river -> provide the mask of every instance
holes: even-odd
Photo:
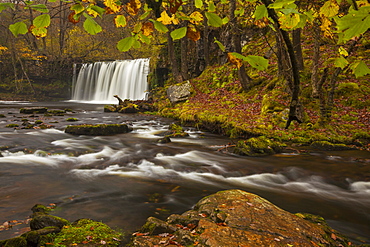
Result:
[[[247,157],[237,156],[226,152],[225,145],[234,141],[225,137],[190,128],[186,129],[190,137],[174,139],[168,144],[158,144],[159,134],[164,132],[173,121],[156,116],[133,114],[103,113],[103,105],[85,104],[69,102],[43,103],[13,102],[0,102],[0,113],[6,117],[0,118],[0,150],[3,157],[0,157],[0,225],[7,221],[22,223],[31,213],[32,206],[38,203],[46,205],[56,205],[53,214],[72,221],[82,218],[89,218],[106,223],[111,227],[134,233],[150,215],[164,219],[170,214],[176,213],[180,214],[189,209],[202,197],[221,190],[236,188],[257,194],[291,213],[306,212],[323,216],[332,227],[344,233],[357,243],[370,243],[370,153],[365,151],[318,152],[308,149],[300,154],[286,153],[265,157]],[[111,136],[74,136],[64,133],[66,125],[82,123],[126,123],[134,129],[131,133]],[[45,106],[51,109],[70,109],[74,111],[61,116],[46,117],[41,114],[19,114],[19,107]],[[6,124],[15,123],[21,124],[26,119],[31,123],[38,119],[55,127],[48,129],[21,129],[5,128]],[[0,228],[0,239],[12,238],[26,230],[27,224],[14,224],[13,228],[5,230]],[[79,121],[71,123],[65,120],[69,117],[76,117]]]

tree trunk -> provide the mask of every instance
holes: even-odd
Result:
[[[167,35],[168,49],[169,57],[170,59],[172,72],[176,83],[179,83],[183,81],[183,79],[179,70],[178,61],[177,61],[175,52],[174,43],[171,36],[169,31]]]
[[[302,50],[301,43],[301,28],[293,30],[292,35],[293,45],[295,53],[297,59],[298,65],[299,70],[304,70],[304,63]]]
[[[241,36],[239,31],[237,27],[238,24],[234,13],[236,9],[236,1],[231,0],[229,6],[229,13],[231,28],[232,40],[233,48],[235,52],[240,53],[242,52],[241,41]],[[250,90],[251,84],[251,78],[247,75],[244,64],[239,68],[238,72],[238,76],[240,81],[240,83],[244,91],[246,91]]]
[[[318,77],[318,73],[320,54],[320,40],[318,27],[314,24],[315,25],[313,31],[314,29],[314,35],[313,33],[314,39],[313,55],[312,62],[311,77],[312,93],[312,97],[315,98],[319,98],[319,93],[318,82],[319,84]]]
[[[323,88],[324,83],[325,84],[328,74],[328,68],[325,68],[324,70],[321,78],[317,85],[319,102],[320,110],[320,122],[327,122],[328,118],[326,103],[325,96]]]
[[[183,78],[183,80],[188,80],[189,78],[188,60],[187,55],[188,47],[188,41],[187,37],[185,37],[181,39],[181,74]]]
[[[291,73],[292,73],[293,83],[290,106],[289,107],[289,113],[287,122],[285,128],[288,129],[292,121],[296,120],[297,122],[301,123],[303,119],[300,119],[298,110],[300,110],[299,96],[300,92],[300,80],[299,69],[297,65],[297,61],[292,42],[289,37],[289,33],[281,29],[276,12],[272,9],[268,9],[268,13],[275,23],[276,28],[277,32],[280,32],[284,41],[289,57],[292,68]],[[261,0],[267,6],[272,3],[270,0]]]

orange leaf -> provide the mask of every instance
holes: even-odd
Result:
[[[200,39],[200,32],[194,27],[190,27],[190,25],[187,29],[187,33],[186,34],[188,38],[194,41],[196,41]]]
[[[154,29],[154,26],[152,22],[147,22],[145,23],[144,23],[141,29],[144,35],[147,36],[151,35]]]

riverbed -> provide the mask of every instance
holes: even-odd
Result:
[[[193,128],[185,128],[190,136],[185,138],[172,138],[170,143],[160,144],[156,142],[174,120],[151,115],[108,113],[103,112],[103,105],[71,102],[38,103],[20,102],[0,102],[0,114],[5,115],[0,120],[0,173],[0,226],[7,221],[13,222],[13,228],[0,228],[0,240],[13,237],[27,230],[26,221],[30,214],[32,206],[38,203],[55,207],[53,214],[72,221],[82,218],[89,218],[106,223],[110,226],[131,233],[137,230],[150,215],[163,219],[169,215],[189,210],[200,198],[221,190],[236,188],[260,195],[280,207],[292,213],[305,212],[323,216],[332,227],[347,235],[356,243],[370,243],[370,152],[357,150],[329,152],[320,152],[301,147],[299,152],[290,152],[264,157],[246,157],[234,155],[228,152],[228,145],[233,144],[235,140]],[[63,132],[68,124],[126,123],[133,128],[133,132],[111,136],[73,136]],[[20,114],[18,108],[44,106],[50,109],[70,109],[62,116],[45,116],[41,114]],[[30,123],[40,120],[52,128],[40,129],[5,128],[7,124],[17,123],[21,128],[26,119]],[[77,122],[67,122],[69,117],[78,118]]]

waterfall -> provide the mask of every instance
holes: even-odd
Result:
[[[118,102],[112,95],[118,95],[121,99],[142,100],[146,98],[148,88],[147,77],[149,70],[149,61],[148,57],[143,59],[127,60],[120,61],[104,62],[86,63],[82,65],[77,77],[73,82],[72,101],[84,101],[104,103]]]

